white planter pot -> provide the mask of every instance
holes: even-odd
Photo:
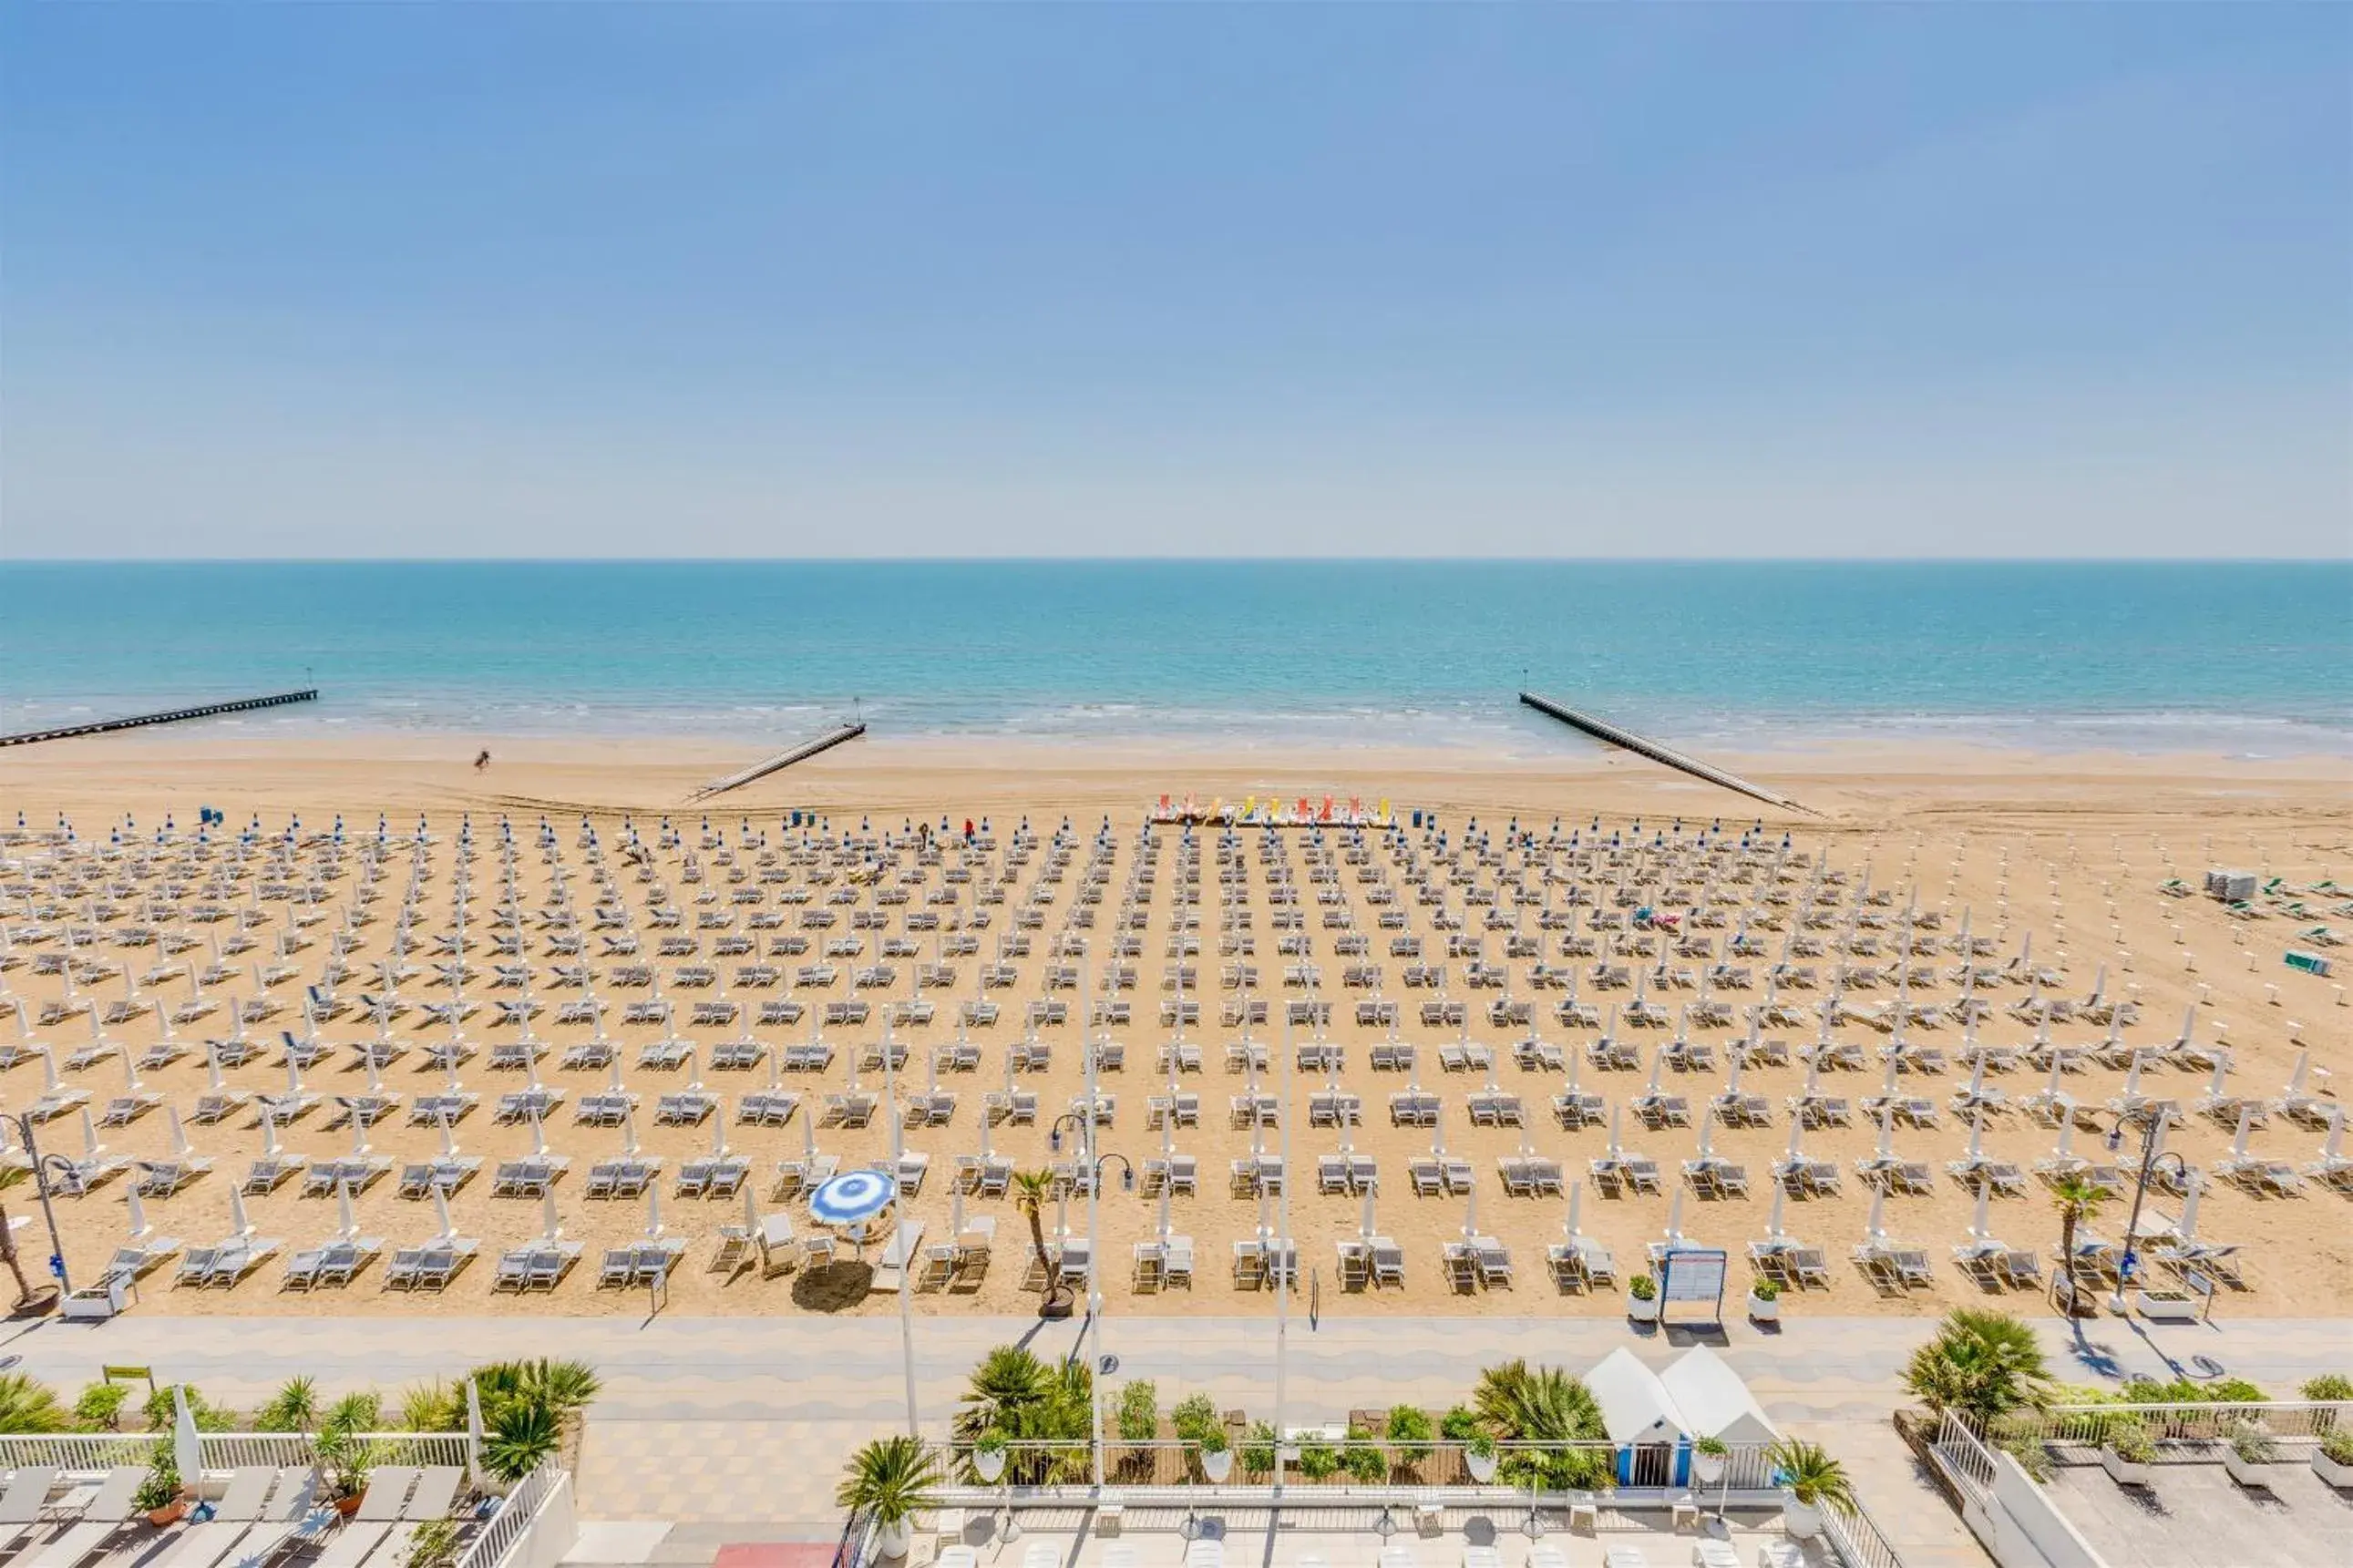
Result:
[[[2274,1467],[2266,1463],[2249,1463],[2242,1459],[2235,1451],[2226,1448],[2223,1457],[2224,1468],[2242,1487],[2268,1491],[2272,1489],[2269,1478]]]
[[[1747,1298],[1746,1308],[1748,1317],[1754,1321],[1764,1322],[1778,1322],[1781,1314],[1778,1297],[1767,1300],[1752,1295]]]
[[[1785,1533],[1796,1540],[1810,1540],[1820,1534],[1823,1523],[1819,1507],[1799,1502],[1795,1497],[1785,1493],[1783,1506],[1783,1527]]]
[[[2326,1483],[2337,1488],[2353,1488],[2353,1466],[2337,1464],[2316,1448],[2312,1457],[2312,1468]]]
[[[2199,1320],[2200,1309],[2196,1300],[2185,1297],[2179,1299],[2155,1297],[2149,1292],[2142,1291],[2136,1294],[2136,1308],[2142,1318],[2154,1321],[2192,1323]]]
[[[2103,1448],[2101,1452],[2100,1460],[2102,1467],[2116,1484],[2146,1487],[2153,1485],[2153,1465],[2126,1461],[2112,1450]]]
[[[1629,1317],[1639,1322],[1649,1322],[1657,1321],[1661,1304],[1655,1295],[1649,1299],[1635,1298],[1630,1291],[1627,1300],[1627,1312]]]
[[[974,1466],[976,1473],[984,1484],[993,1484],[1002,1477],[1007,1466],[1007,1453],[1004,1449],[989,1450],[976,1450],[974,1458]]]
[[[889,1560],[903,1560],[912,1547],[913,1532],[911,1521],[902,1520],[894,1522],[879,1526],[875,1536],[877,1554],[881,1558]]]
[[[1726,1462],[1725,1457],[1694,1452],[1692,1460],[1692,1473],[1697,1483],[1703,1486],[1714,1485],[1724,1478]]]
[[[1204,1474],[1212,1484],[1222,1484],[1232,1472],[1233,1456],[1230,1449],[1203,1453],[1201,1462]]]
[[[1481,1484],[1485,1484],[1493,1480],[1497,1472],[1498,1459],[1495,1455],[1482,1455],[1473,1451],[1465,1451],[1466,1467],[1473,1480]]]

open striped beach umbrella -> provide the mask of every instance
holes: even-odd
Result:
[[[876,1216],[889,1207],[896,1196],[896,1182],[887,1173],[866,1168],[841,1173],[821,1184],[809,1197],[810,1217],[831,1227],[860,1224]]]

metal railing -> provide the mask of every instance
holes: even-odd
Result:
[[[1990,1495],[1997,1471],[1993,1452],[1957,1412],[1946,1411],[1928,1447],[1937,1464],[1958,1488],[1981,1500]]]
[[[1822,1510],[1824,1532],[1845,1568],[1905,1568],[1903,1559],[1867,1512],[1859,1506],[1852,1514],[1833,1509]]]
[[[2236,1433],[2251,1426],[2278,1440],[2317,1439],[2335,1430],[2353,1429],[2353,1401],[2284,1401],[2281,1402],[2064,1405],[2004,1417],[2004,1431],[2058,1448],[2099,1447],[2121,1420],[2137,1419],[2159,1446],[2158,1459],[2190,1460],[2207,1457],[2199,1447],[2226,1442]]]
[[[119,1466],[150,1466],[158,1446],[168,1444],[168,1434],[20,1434],[0,1436],[0,1466],[12,1470],[26,1467],[48,1467],[69,1472],[101,1472]]]
[[[456,1568],[499,1568],[510,1552],[527,1535],[541,1510],[555,1494],[566,1473],[551,1458],[513,1486],[494,1515],[477,1534],[459,1560]]]
[[[0,1467],[13,1469],[27,1466],[53,1467],[68,1472],[99,1473],[119,1466],[151,1466],[159,1448],[168,1452],[173,1439],[169,1432],[29,1434],[0,1436]],[[291,1433],[215,1433],[199,1434],[200,1451],[206,1470],[311,1465],[318,1459],[316,1435]],[[471,1444],[468,1433],[376,1432],[355,1435],[366,1465],[469,1466]]]
[[[1484,1480],[1472,1467],[1485,1468],[1466,1443],[1444,1440],[1406,1444],[1377,1437],[1326,1438],[1294,1435],[1284,1442],[1281,1480],[1285,1489],[1346,1494],[1446,1489],[1506,1491],[1542,1496],[1655,1490],[1740,1496],[1778,1491],[1768,1445],[1730,1445],[1715,1475],[1701,1480],[1708,1458],[1683,1448],[1658,1447],[1655,1458],[1639,1450],[1631,1484],[1619,1484],[1620,1447],[1607,1440],[1497,1444]],[[1103,1447],[1104,1484],[1123,1489],[1218,1487],[1226,1489],[1271,1487],[1275,1480],[1272,1444],[1246,1436],[1229,1441],[1229,1470],[1224,1481],[1210,1482],[1198,1440],[1162,1438],[1134,1443],[1107,1436]],[[1089,1486],[1092,1477],[1091,1447],[1085,1439],[1008,1441],[1003,1475],[994,1483],[980,1482],[970,1444],[951,1444],[946,1471],[956,1482],[1024,1492]]]
[[[200,1441],[206,1469],[228,1469],[252,1466],[292,1466],[314,1463],[318,1457],[316,1435],[291,1433],[217,1433],[201,1435]],[[471,1442],[466,1433],[424,1433],[375,1432],[355,1435],[354,1441],[365,1465],[448,1466],[468,1467]]]

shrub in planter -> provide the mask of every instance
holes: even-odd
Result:
[[[1128,1382],[1121,1390],[1116,1415],[1116,1430],[1121,1440],[1131,1443],[1149,1442],[1157,1435],[1158,1420],[1155,1384],[1150,1380],[1139,1379]]]
[[[2316,1376],[2306,1382],[2299,1390],[2304,1400],[2315,1402],[2334,1402],[2353,1401],[2353,1379],[2338,1373],[2328,1373]]]
[[[1747,1299],[1747,1312],[1752,1320],[1762,1321],[1778,1321],[1780,1309],[1778,1303],[1781,1291],[1779,1285],[1770,1279],[1760,1277],[1752,1282]]]
[[[992,1484],[1004,1475],[1008,1454],[1008,1443],[1003,1434],[992,1428],[975,1440],[971,1463],[975,1478],[983,1484]]]
[[[1271,1475],[1275,1467],[1276,1435],[1271,1426],[1263,1420],[1252,1424],[1240,1453],[1241,1467],[1247,1474],[1256,1477]]]
[[[1723,1478],[1727,1464],[1729,1448],[1719,1437],[1703,1436],[1693,1443],[1693,1475],[1702,1485],[1712,1484]]]
[[[1418,1466],[1431,1452],[1436,1428],[1429,1414],[1412,1405],[1401,1405],[1392,1407],[1388,1415],[1385,1435],[1397,1462],[1403,1467]]]
[[[1213,1484],[1221,1484],[1231,1473],[1233,1458],[1223,1426],[1212,1426],[1204,1432],[1199,1438],[1203,1475]]]
[[[1628,1289],[1628,1314],[1638,1321],[1652,1321],[1658,1316],[1657,1288],[1654,1280],[1649,1275],[1636,1275],[1630,1280]]]
[[[133,1494],[132,1506],[159,1527],[174,1521],[185,1510],[182,1481],[170,1447],[159,1446],[151,1467]]]
[[[2312,1462],[2314,1471],[2331,1486],[2341,1488],[2353,1487],[2353,1432],[2339,1429],[2327,1434],[2315,1452]]]
[[[1307,1439],[1299,1446],[1298,1468],[1306,1479],[1317,1481],[1324,1480],[1339,1471],[1342,1456],[1338,1447],[1320,1439]]]
[[[1466,1441],[1465,1464],[1474,1482],[1484,1484],[1493,1479],[1498,1467],[1497,1446],[1493,1438],[1483,1431],[1476,1432]]]
[[[121,1413],[131,1391],[127,1384],[100,1382],[85,1386],[77,1397],[73,1411],[74,1424],[85,1431],[119,1430]]]
[[[2224,1455],[2225,1468],[2242,1486],[2269,1489],[2268,1470],[2279,1458],[2277,1445],[2267,1432],[2250,1424],[2242,1424],[2230,1437]]]
[[[1451,1443],[1467,1443],[1481,1435],[1482,1430],[1476,1413],[1469,1407],[1459,1405],[1449,1409],[1440,1419],[1440,1431],[1444,1439]]]
[[[2101,1463],[2113,1480],[2121,1485],[2147,1486],[2154,1480],[2151,1468],[2158,1458],[2155,1443],[2147,1425],[2137,1416],[2119,1416],[2107,1423],[2101,1452]]]
[[[1341,1455],[1342,1465],[1351,1478],[1362,1485],[1376,1485],[1387,1479],[1389,1468],[1388,1456],[1369,1434],[1359,1427],[1351,1427]]]

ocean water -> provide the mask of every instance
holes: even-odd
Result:
[[[1514,701],[1523,684],[1674,742],[1734,750],[1913,736],[2035,747],[2353,755],[2353,563],[0,563],[0,728],[11,731],[317,683],[322,702],[209,722],[256,734],[401,731],[473,734],[676,734],[783,742],[856,710],[881,736],[997,734],[1071,740],[1151,738],[1246,745],[1461,745],[1534,754],[1559,747],[1567,733]]]

